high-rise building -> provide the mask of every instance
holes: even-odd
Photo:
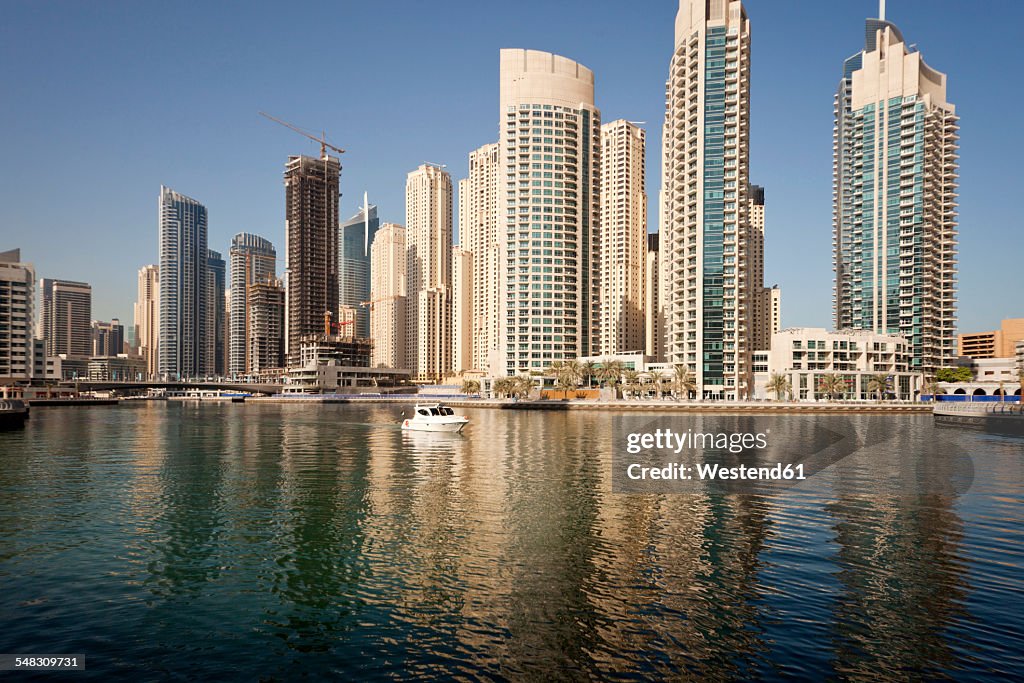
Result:
[[[372,366],[400,369],[406,369],[405,345],[406,267],[407,263],[406,246],[406,229],[400,225],[385,223],[377,232],[371,247],[370,337],[373,343],[372,356]]]
[[[304,156],[290,156],[284,173],[286,193],[286,335],[288,364],[300,362],[300,341],[303,336],[321,334],[324,328],[324,317],[326,312],[336,315],[338,308],[338,208],[341,166],[338,159],[330,156],[320,159]]]
[[[0,382],[29,379],[33,377],[36,346],[34,342],[34,297],[35,272],[32,265],[21,261],[20,248],[0,252]]]
[[[608,355],[645,350],[646,344],[644,305],[645,301],[647,246],[647,197],[645,189],[645,131],[634,123],[620,119],[601,126],[601,153],[600,308],[601,313],[599,354]]]
[[[369,309],[360,305],[369,300],[371,271],[370,254],[370,246],[380,225],[376,206],[367,204],[364,194],[364,204],[354,216],[339,227],[339,306],[355,309],[355,329],[351,331],[358,338],[369,339]]]
[[[758,300],[763,283],[751,281],[748,183],[749,126],[750,23],[740,0],[680,0],[675,26],[675,46],[666,87],[666,111],[663,134],[660,248],[662,300],[665,312],[665,354],[667,362],[687,365],[694,374],[700,397],[729,399],[746,398],[752,389],[751,362],[752,308]]]
[[[471,337],[468,359],[459,362],[468,366],[462,369],[488,370],[496,374],[505,372],[504,363],[499,361],[504,355],[504,348],[499,346],[502,324],[499,313],[504,295],[500,275],[505,266],[501,259],[498,229],[498,185],[499,145],[492,142],[469,153],[469,176],[459,182],[459,244],[462,249],[472,254],[471,286],[472,290],[471,310],[467,318]]]
[[[159,291],[159,267],[155,265],[146,265],[138,271],[138,294],[134,309],[135,343],[138,348],[139,355],[146,361],[146,377],[155,377],[158,373]]]
[[[544,52],[519,49],[500,50],[500,121],[498,231],[503,263],[501,288],[504,293],[499,319],[502,326],[506,375],[540,371],[557,361],[593,355],[598,347],[598,301],[600,205],[600,113],[594,102],[594,76],[591,70],[567,58]]]
[[[898,28],[883,18],[867,20],[865,48],[845,61],[834,107],[834,212],[835,326],[839,329],[854,328],[901,336],[911,343],[911,370],[933,375],[938,368],[956,363],[957,186],[958,118],[946,95],[946,76],[925,64],[920,53],[908,46]]]
[[[647,238],[645,277],[645,301],[644,305],[645,325],[645,354],[650,356],[660,362],[663,358],[664,325],[662,315],[662,307],[660,299],[659,270],[659,233],[648,233]]]
[[[752,351],[769,349],[773,333],[779,331],[781,296],[781,291],[777,285],[770,287],[764,287],[765,253],[765,194],[763,186],[751,185],[749,189],[749,273],[750,287],[756,298],[751,308],[752,330]]]
[[[91,356],[115,356],[125,353],[124,346],[124,327],[116,317],[109,322],[93,321],[91,327],[92,348]]]
[[[276,250],[270,241],[254,234],[240,233],[234,236],[229,252],[230,268],[230,285],[229,308],[230,316],[228,373],[233,376],[247,373],[250,365],[247,355],[250,345],[248,341],[250,337],[247,327],[251,318],[248,312],[248,288],[253,285],[276,281]],[[280,331],[283,336],[283,327]]]
[[[473,266],[473,254],[459,246],[455,246],[452,253],[452,327],[453,333],[452,348],[453,368],[457,374],[474,368],[472,354]]]
[[[159,327],[158,370],[160,375],[175,379],[201,376],[213,371],[207,364],[206,341],[212,330],[208,329],[209,284],[208,277],[209,251],[207,247],[207,209],[201,203],[161,185],[159,201]]]
[[[92,295],[91,287],[88,283],[43,278],[40,282],[42,298],[39,337],[44,339],[47,357],[62,354],[75,358],[88,358],[92,353],[91,303]]]
[[[219,377],[226,375],[227,350],[226,320],[227,310],[226,287],[226,264],[220,252],[208,250],[207,287],[207,328],[209,332],[206,339],[206,372]]]
[[[260,281],[245,285],[248,291],[245,308],[239,315],[246,318],[244,329],[247,336],[244,373],[254,375],[270,369],[285,368],[284,346],[285,292],[280,280],[270,277]]]
[[[451,284],[452,232],[452,184],[450,176],[442,167],[424,164],[408,174],[406,190],[406,279],[408,302],[406,309],[405,335],[406,339],[405,359],[414,378],[439,382],[452,370]]]

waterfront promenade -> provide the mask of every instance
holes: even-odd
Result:
[[[310,395],[306,396],[281,396],[250,398],[246,402],[271,403],[424,403],[440,401],[454,407],[504,409],[511,410],[640,412],[656,412],[722,414],[748,413],[757,414],[878,414],[882,413],[931,414],[932,403],[867,402],[787,402],[752,401],[739,402],[713,401],[617,400],[609,401],[575,400],[537,400],[481,399],[448,396],[404,395],[397,397],[372,396],[368,397]]]

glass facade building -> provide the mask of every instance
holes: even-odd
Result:
[[[911,346],[911,370],[933,375],[937,368],[956,363],[956,309],[958,120],[954,106],[946,101],[946,76],[926,66],[919,53],[908,48],[898,28],[883,19],[867,20],[865,49],[845,61],[834,105],[834,313],[836,329],[861,329],[903,337]]]
[[[355,308],[355,337],[363,339],[369,338],[370,334],[369,309],[361,304],[370,300],[371,263],[370,248],[380,224],[377,213],[377,206],[365,205],[355,215],[339,227],[339,266],[338,270],[339,292],[339,306]]]

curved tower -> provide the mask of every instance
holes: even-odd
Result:
[[[598,348],[597,301],[600,164],[600,113],[594,103],[594,72],[571,60],[551,53],[520,49],[502,49],[500,55],[500,149],[498,234],[503,263],[501,289],[504,293],[499,319],[502,323],[504,359],[495,359],[491,369],[510,375],[542,370],[556,361],[595,354]]]

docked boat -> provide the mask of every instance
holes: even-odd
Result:
[[[29,409],[25,402],[15,399],[4,399],[0,401],[0,429],[15,428],[22,427],[29,416]]]
[[[467,417],[460,415],[456,415],[452,409],[439,403],[415,404],[412,417],[406,417],[401,425],[403,430],[456,433],[461,431],[469,421]]]

